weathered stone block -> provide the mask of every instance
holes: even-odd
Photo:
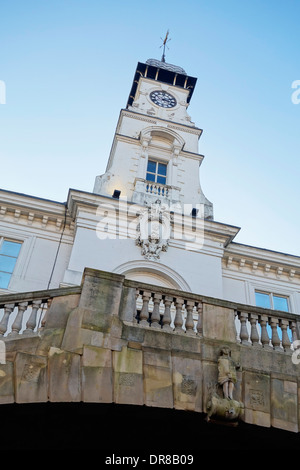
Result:
[[[70,312],[77,307],[80,299],[80,294],[70,295],[58,297],[53,298],[51,305],[47,314],[47,318],[45,328],[65,328],[67,323]]]
[[[145,332],[144,335],[144,341],[143,346],[148,347],[158,348],[166,350],[171,350],[172,344],[172,335],[168,333],[166,333],[159,329],[151,328],[150,326],[148,327],[143,328]]]
[[[270,396],[270,376],[266,374],[244,371],[243,374],[243,400],[245,408],[244,413],[244,421],[251,424],[254,424],[266,427],[270,427],[271,423]]]
[[[169,351],[165,351],[160,349],[152,348],[147,348],[143,347],[144,354],[143,355],[143,361],[144,365],[150,365],[158,367],[165,368],[169,370],[171,370],[172,365],[171,356],[171,352]]]
[[[142,350],[123,347],[121,351],[113,351],[113,365],[114,375],[113,382],[114,386],[113,393],[114,401],[117,403],[123,403],[141,405],[143,404],[143,354]]]
[[[164,368],[154,366],[146,365],[144,367],[144,394],[145,396],[144,401],[147,406],[163,407],[172,408],[173,406],[173,397],[172,382],[171,371]]]
[[[39,338],[39,343],[36,349],[35,350],[36,354],[40,355],[44,355],[47,356],[49,351],[50,347],[55,347],[60,348],[62,343],[65,331],[64,329],[60,328],[51,328],[47,329],[44,329],[41,335],[41,338]],[[25,351],[28,352],[30,351]]]
[[[277,379],[272,379],[271,393],[272,415],[272,425],[277,428],[284,429],[289,431],[298,432],[298,426],[297,391],[297,383],[289,380],[282,380],[275,378]]]
[[[64,402],[81,401],[81,385],[80,362],[80,355],[73,353],[67,352],[57,348],[50,348],[49,353],[49,397],[50,401],[59,402]]]
[[[131,322],[134,320],[136,313],[136,289],[132,288],[129,288],[124,286],[123,289],[120,308],[120,318],[125,321]]]
[[[215,339],[226,342],[236,342],[236,331],[234,318],[235,318],[234,310],[227,308],[203,303],[203,337]]]
[[[82,331],[81,329],[82,321],[85,311],[84,307],[77,307],[70,313],[66,327],[61,345],[61,348],[70,351],[76,351],[80,352],[83,344],[82,339]]]
[[[46,402],[48,398],[47,393],[47,357],[27,354],[22,352],[17,354],[15,362],[16,380],[15,384],[16,396],[16,403],[25,403]]]
[[[199,357],[199,359],[190,358],[182,355],[172,355],[172,362],[173,385],[174,399],[174,408],[202,412],[202,364]]]
[[[0,404],[6,404],[15,402],[14,391],[14,364],[11,362],[6,362],[6,364],[0,364]]]
[[[19,335],[13,338],[6,338],[5,342],[6,352],[6,360],[13,362],[15,358],[17,352],[24,352],[30,354],[35,354],[38,346],[40,342],[40,337],[31,335],[26,336],[24,335]]]
[[[149,406],[166,407],[173,408],[173,393],[172,380],[171,357],[170,351],[161,351],[163,350],[153,348],[144,350],[144,397],[145,404]]]
[[[187,334],[183,332],[183,333],[178,334],[174,333],[167,335],[170,337],[171,341],[171,346],[172,350],[176,350],[185,351],[189,353],[200,353],[201,351],[201,341],[200,337]]]
[[[218,389],[218,375],[217,364],[212,363],[204,361],[202,362],[203,378],[202,399],[203,407],[203,411],[207,413],[207,405],[213,393],[215,393]]]
[[[123,325],[122,336],[122,338],[127,339],[130,341],[135,341],[141,343],[145,342],[144,341],[145,333],[145,328],[139,327],[138,325],[134,326]]]
[[[110,324],[110,320],[113,315],[118,316],[123,284],[125,277],[120,275],[98,271],[86,268],[84,272],[82,290],[79,306],[85,308],[85,312],[82,321],[82,327],[93,329],[100,331],[108,331]]]
[[[85,346],[83,350],[82,363],[82,400],[85,402],[91,402],[108,403],[112,402],[112,355],[111,350],[102,348]]]

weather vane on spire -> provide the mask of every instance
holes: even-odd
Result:
[[[165,62],[165,48],[167,47],[169,49],[167,46],[167,41],[168,43],[171,39],[172,38],[168,39],[169,31],[168,29],[165,37],[165,39],[160,38],[163,42],[163,43],[160,47],[160,48],[163,47],[163,53],[161,61],[164,62]]]

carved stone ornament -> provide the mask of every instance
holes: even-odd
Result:
[[[232,360],[230,350],[226,345],[221,349],[218,361],[218,382],[209,395],[209,398],[206,406],[208,414],[207,419],[219,422],[220,421],[224,421],[233,425],[237,425],[238,420],[243,412],[244,408],[244,404],[241,402],[234,399],[233,396],[234,387],[237,380],[236,370],[240,366]],[[223,389],[221,393],[220,387]]]
[[[160,253],[167,251],[170,235],[170,212],[169,208],[166,204],[162,204],[161,200],[157,200],[153,203],[146,202],[144,207],[139,214],[139,222],[137,228],[136,245],[141,246],[141,253],[145,259],[154,260],[160,259]]]

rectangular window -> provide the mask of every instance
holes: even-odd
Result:
[[[148,160],[146,179],[148,181],[155,182],[161,184],[166,184],[167,166],[168,165],[163,163],[150,160]]]
[[[255,294],[256,302],[256,306],[270,309],[283,311],[288,312],[289,310],[288,297],[278,295],[273,293],[269,293],[256,291]],[[270,339],[272,334],[271,326],[267,323],[267,331]],[[277,332],[280,340],[282,340],[282,332],[278,325],[277,327]],[[291,342],[292,342],[292,332],[288,326],[287,332]]]
[[[256,305],[260,307],[283,311],[287,312],[289,311],[288,298],[284,296],[282,296],[272,293],[268,293],[256,291],[255,294],[256,301]]]
[[[15,266],[21,247],[22,243],[0,238],[0,288],[7,289]]]

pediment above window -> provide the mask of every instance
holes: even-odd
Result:
[[[146,141],[150,144],[160,147],[165,148],[167,147],[172,148],[176,147],[180,150],[182,150],[185,144],[184,139],[178,134],[172,130],[163,127],[151,126],[141,131],[140,138],[141,142]]]

